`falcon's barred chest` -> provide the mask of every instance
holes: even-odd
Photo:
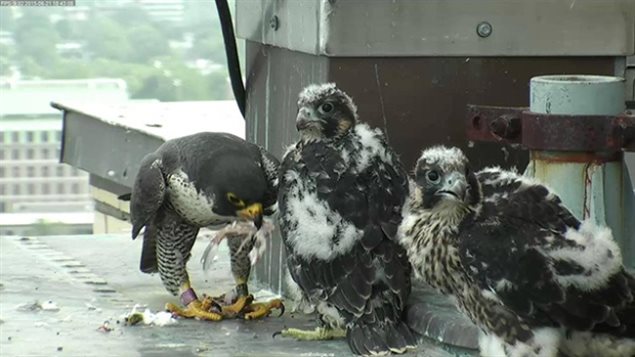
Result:
[[[406,248],[412,265],[421,269],[415,269],[415,274],[421,275],[428,284],[446,294],[452,294],[461,290],[466,283],[457,247],[454,242],[457,234],[457,223],[446,221],[445,217],[437,217],[433,214],[422,212],[417,216],[406,215],[401,227],[403,231],[401,241]]]

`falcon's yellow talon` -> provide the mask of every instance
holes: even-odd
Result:
[[[202,300],[201,301],[201,309],[205,311],[209,311],[211,310],[213,306],[217,305],[213,298],[209,296],[205,295],[204,295]]]
[[[252,303],[253,299],[253,295],[249,295],[245,296],[241,296],[231,305],[222,307],[222,312],[223,316],[232,318],[235,317],[245,310],[244,309]]]
[[[178,316],[188,318],[196,318],[204,320],[215,321],[219,321],[223,319],[222,315],[206,310],[202,302],[198,300],[194,300],[184,309],[181,308],[173,304],[169,303],[166,304],[166,310],[167,310]],[[211,303],[210,305],[207,307],[211,307]]]
[[[284,337],[291,337],[297,340],[308,341],[315,341],[328,340],[342,338],[346,336],[346,330],[339,328],[330,329],[330,328],[317,327],[313,330],[305,330],[293,328],[284,329],[273,334],[273,337],[280,335]]]
[[[282,311],[278,317],[283,316],[285,309],[284,305],[280,299],[274,299],[270,301],[265,303],[253,303],[245,307],[245,311],[249,311],[244,314],[244,319],[248,320],[252,320],[267,317],[271,314],[271,309],[278,309]]]

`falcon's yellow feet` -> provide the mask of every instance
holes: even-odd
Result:
[[[240,296],[232,305],[226,306],[222,306],[222,315],[228,318],[232,318],[238,316],[245,308],[251,304],[254,299],[252,295],[248,295],[244,296]]]
[[[211,305],[213,304],[206,302],[205,304],[198,299],[190,302],[185,309],[183,309],[171,303],[167,303],[165,309],[176,315],[187,318],[195,318],[203,320],[218,321],[223,320],[223,315],[210,311]]]
[[[252,303],[246,306],[242,312],[244,313],[244,319],[249,320],[259,319],[270,315],[273,309],[279,309],[280,313],[278,317],[283,316],[285,309],[284,305],[280,299],[273,299],[268,302],[264,303]]]
[[[338,328],[334,329],[329,329],[321,327],[318,327],[313,330],[306,330],[291,328],[285,329],[274,333],[272,337],[279,335],[287,337],[292,337],[298,340],[310,341],[325,340],[329,340],[338,338],[342,338],[346,336],[346,330]]]

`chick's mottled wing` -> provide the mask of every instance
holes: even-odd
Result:
[[[579,228],[580,223],[562,203],[559,197],[552,192],[545,186],[533,183],[523,176],[496,168],[488,168],[477,173],[477,178],[481,184],[484,202],[483,209],[488,213],[492,213],[505,209],[505,214],[511,217],[519,218],[527,222],[531,222],[543,228],[558,232],[563,233],[569,228]]]
[[[481,216],[475,219],[468,219],[460,226],[459,251],[461,262],[467,273],[485,294],[490,291],[509,309],[527,320],[546,325],[554,324],[579,330],[588,330],[597,325],[620,325],[614,310],[632,299],[622,267],[619,249],[613,241],[609,230],[588,225],[581,225],[561,203],[559,199],[544,186],[533,184],[516,177],[497,187],[490,182],[484,181],[485,202]]]
[[[392,239],[400,218],[400,208],[406,195],[407,185],[405,174],[399,165],[381,161],[378,157],[374,157],[366,169],[359,173],[350,169],[341,155],[334,147],[308,144],[300,152],[300,161],[306,173],[313,176],[317,182],[317,195],[332,211],[331,215],[339,215],[347,222],[352,223],[352,227],[344,228],[338,227],[333,238],[335,242],[348,238],[348,234],[356,235],[352,250],[331,260],[307,261],[305,257],[291,253],[288,261],[291,274],[295,281],[310,295],[316,294],[350,315],[359,317],[372,311],[370,300],[380,297],[373,293],[373,287],[378,284],[386,284],[389,288],[387,302],[402,307],[410,290],[409,267],[405,253]],[[301,266],[311,266],[311,269],[300,269]],[[378,282],[378,275],[384,280]],[[356,233],[349,232],[354,227]]]
[[[279,160],[265,149],[259,146],[260,152],[260,160],[267,183],[267,187],[263,201],[263,206],[265,215],[270,215],[274,214],[276,209],[275,205],[277,201],[279,182],[279,178],[278,176],[280,164]]]

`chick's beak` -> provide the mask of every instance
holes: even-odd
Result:
[[[263,208],[261,203],[254,203],[249,206],[243,209],[238,211],[238,216],[242,218],[252,220],[257,229],[261,228],[263,221]]]
[[[456,199],[462,201],[464,200],[465,194],[467,187],[467,182],[464,175],[458,172],[453,172],[446,176],[441,189],[436,193],[438,194],[455,198]]]
[[[296,118],[296,127],[298,131],[300,131],[309,127],[317,125],[320,122],[316,115],[315,111],[311,109],[306,107],[301,107]]]

